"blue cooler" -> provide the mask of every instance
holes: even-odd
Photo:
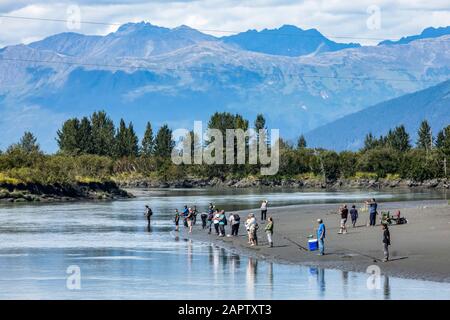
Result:
[[[313,251],[318,250],[318,240],[316,239],[311,239],[313,240],[308,240],[308,247],[310,251]]]

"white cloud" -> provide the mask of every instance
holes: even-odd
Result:
[[[82,21],[120,23],[145,20],[157,25],[173,27],[183,24],[196,28],[206,30],[244,31],[249,29],[275,28],[285,24],[293,24],[303,28],[316,28],[330,38],[343,42],[358,42],[366,44],[378,43],[380,39],[395,39],[407,35],[416,34],[428,26],[446,26],[450,20],[450,8],[447,0],[414,1],[410,0],[399,0],[395,1],[381,0],[342,1],[336,0],[306,0],[302,1],[288,0],[246,0],[242,1],[232,0],[162,1],[126,0],[91,0],[70,1],[56,0],[39,1],[19,0],[2,0],[0,7],[1,14],[28,17],[58,19],[64,20],[68,19],[67,6],[75,4],[80,6]],[[69,31],[64,22],[17,20],[0,17],[0,46],[33,41],[55,33]],[[381,28],[372,30],[367,27],[366,20],[370,17],[366,10],[371,5],[377,5],[381,11]],[[112,26],[86,23],[81,25],[79,32],[91,34],[104,34],[116,30],[117,26]],[[224,35],[228,33],[207,31],[216,35]],[[352,37],[361,39],[342,39],[338,37]]]

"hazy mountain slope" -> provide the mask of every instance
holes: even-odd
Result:
[[[293,57],[315,53],[341,50],[343,49],[360,47],[360,44],[351,43],[347,44],[343,43],[337,43],[328,39],[315,29],[301,30],[303,29],[290,25],[285,25],[277,29],[265,29],[261,31],[251,30],[234,35],[223,37],[220,39],[226,43],[235,45],[246,50],[275,55],[289,56]]]
[[[347,149],[357,149],[363,146],[365,135],[371,133],[377,136],[386,134],[388,130],[402,124],[404,125],[412,137],[411,142],[415,143],[419,126],[424,119],[428,120],[435,134],[445,126],[450,124],[450,80],[432,87],[384,102],[347,116],[318,128],[305,135],[310,146],[333,148],[340,150]]]
[[[27,129],[35,132],[46,150],[56,150],[55,133],[62,121],[69,117],[90,114],[93,110],[104,109],[117,121],[121,116],[134,123],[138,133],[142,133],[146,121],[150,120],[156,127],[167,121],[172,127],[191,127],[194,120],[206,120],[213,111],[239,112],[251,120],[260,112],[265,113],[270,127],[279,128],[283,137],[292,138],[343,116],[388,99],[419,90],[448,79],[450,75],[450,35],[442,38],[418,40],[402,46],[380,46],[355,48],[300,57],[277,56],[243,50],[233,45],[229,45],[185,27],[169,29],[139,24],[130,24],[119,28],[118,32],[102,37],[94,37],[69,34],[58,35],[30,45],[9,46],[0,50],[0,129],[2,133],[1,149],[13,142]],[[153,51],[146,51],[145,43],[160,43]]]

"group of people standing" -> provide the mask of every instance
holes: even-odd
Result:
[[[230,225],[230,237],[238,236],[241,223],[241,216],[237,213],[232,213],[227,217],[225,211],[217,209],[212,203],[210,203],[207,212],[201,214],[202,229],[207,229],[210,235],[214,230],[216,235],[220,237],[226,237],[226,226]],[[190,233],[192,233],[193,225],[196,225],[197,210],[196,206],[189,208],[186,204],[181,214],[176,208],[174,218],[175,230],[179,231],[180,220],[183,219],[185,227],[187,227]],[[251,246],[255,246],[258,245],[258,235],[259,225],[254,213],[250,213],[247,217],[244,224],[248,237],[248,241]],[[269,247],[273,247],[273,234],[274,224],[272,216],[267,219],[268,201],[264,200],[261,205],[261,223],[263,223],[267,220],[264,230],[267,237]]]
[[[354,204],[349,211],[347,205],[344,205],[339,208],[340,220],[340,226],[338,234],[347,234],[347,229],[346,225],[349,214],[351,217],[352,225],[355,229],[359,215],[358,211]],[[391,243],[390,233],[388,225],[382,221],[381,225],[383,232],[382,240],[383,246],[384,257],[383,261],[389,261],[389,247]],[[378,214],[377,210],[378,206],[377,201],[373,198],[364,202],[368,208],[369,216],[369,226],[376,226],[376,218]],[[319,255],[324,255],[325,226],[322,219],[318,219],[319,226],[317,230],[317,234],[319,250]]]
[[[225,211],[217,209],[211,202],[206,213],[201,213],[202,229],[208,229],[208,234],[212,233],[213,227],[217,236],[222,237],[226,237],[226,227],[229,223],[231,227],[229,237],[238,236],[241,222],[241,219],[238,213],[232,213],[227,217]],[[191,234],[193,227],[196,223],[198,212],[196,206],[189,208],[186,204],[181,213],[176,208],[174,218],[175,230],[179,232],[179,225],[181,218],[186,226]],[[347,234],[348,231],[346,225],[349,214],[351,218],[352,225],[355,229],[359,214],[354,204],[349,211],[347,205],[342,205],[339,210],[340,216],[340,226],[338,234]],[[272,217],[267,218],[268,205],[268,201],[264,200],[261,205],[261,223],[265,224],[264,231],[267,237],[268,246],[273,248],[273,243],[274,221]],[[257,246],[259,225],[254,213],[250,213],[247,217],[244,224],[247,233],[249,246]],[[319,255],[325,255],[325,246],[326,228],[322,219],[318,219],[317,238],[318,243]],[[390,232],[387,223],[382,223],[383,236],[382,240],[383,244],[384,257],[384,261],[389,261],[389,247],[391,244]],[[369,218],[369,226],[376,226],[377,207],[378,206],[374,198],[364,202],[368,206]],[[153,213],[150,207],[146,206],[146,215],[148,222],[148,228],[150,228],[150,224]]]

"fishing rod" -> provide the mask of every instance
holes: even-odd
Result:
[[[288,241],[294,244],[301,249],[305,251],[309,251],[308,249],[302,246],[298,243],[287,237],[283,235],[281,235],[282,237],[283,238]]]

